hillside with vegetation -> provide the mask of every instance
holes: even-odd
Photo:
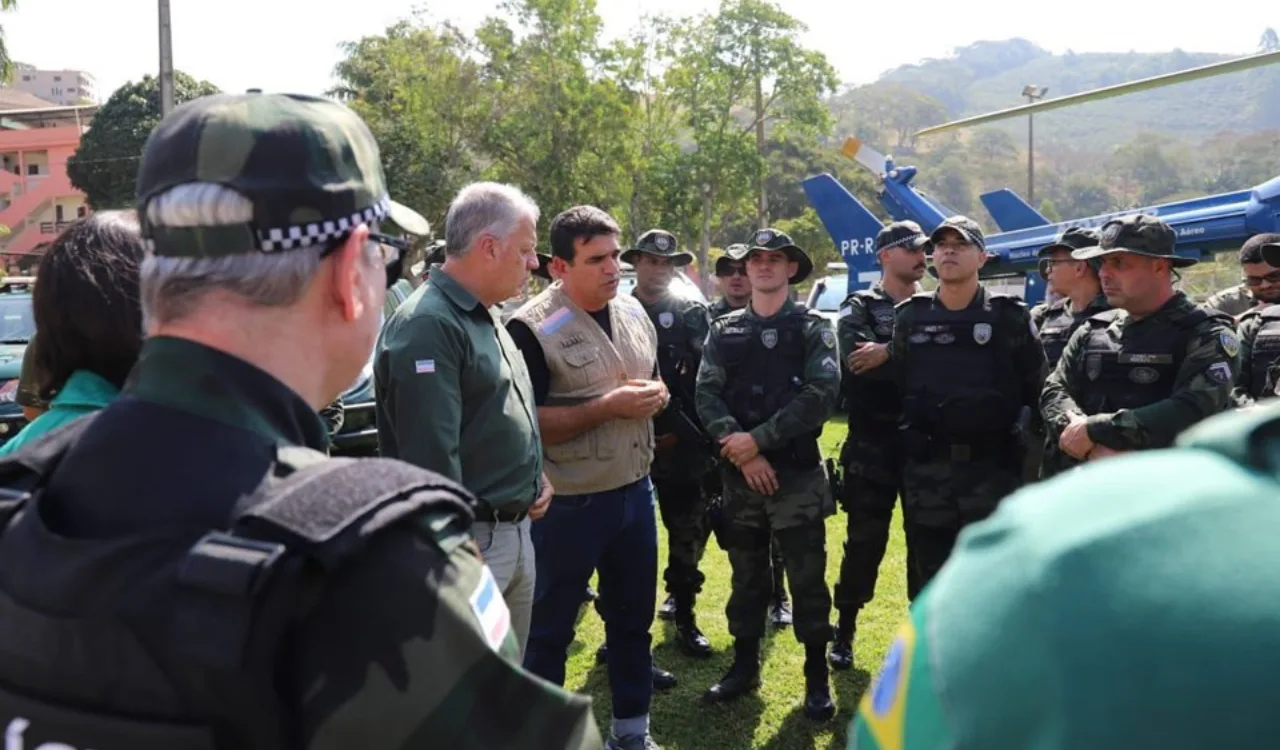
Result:
[[[348,44],[329,93],[357,110],[380,142],[390,190],[440,227],[449,202],[460,187],[479,178],[516,183],[537,201],[547,219],[573,204],[590,203],[611,211],[630,238],[656,226],[668,229],[706,265],[724,248],[766,224],[786,231],[822,265],[840,256],[803,194],[803,179],[829,171],[883,219],[874,175],[838,152],[844,137],[854,135],[920,170],[915,183],[948,206],[996,230],[977,198],[985,191],[1007,187],[1027,196],[1026,118],[922,138],[914,136],[924,126],[1021,103],[1018,94],[1026,83],[1048,86],[1052,97],[1227,59],[1207,52],[1053,54],[1025,40],[981,41],[957,49],[948,57],[898,67],[867,86],[845,87],[822,51],[803,46],[804,25],[771,0],[725,0],[715,12],[683,17],[648,17],[619,40],[606,39],[592,0],[504,0],[474,32],[418,14]],[[1045,113],[1036,117],[1034,204],[1050,219],[1073,218],[1249,187],[1280,175],[1280,65]],[[141,140],[160,117],[154,78],[121,86],[105,103],[68,170],[96,210],[131,204]],[[1276,33],[1267,29],[1259,48],[1280,49]]]

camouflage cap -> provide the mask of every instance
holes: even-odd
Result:
[[[1056,250],[1063,250],[1072,251],[1090,248],[1098,246],[1100,235],[1096,229],[1085,227],[1070,227],[1062,232],[1055,241],[1041,248],[1038,252],[1038,256],[1042,257]]]
[[[805,252],[793,242],[789,235],[772,228],[764,228],[755,232],[746,244],[730,246],[727,256],[734,260],[746,260],[753,251],[760,250],[781,251],[798,264],[797,272],[788,280],[790,284],[798,284],[810,275],[813,269],[812,262]]]
[[[1273,243],[1265,243],[1261,245],[1260,249],[1264,262],[1271,266],[1280,267],[1280,241]]]
[[[658,229],[651,229],[640,236],[635,245],[622,253],[620,259],[624,262],[633,264],[637,253],[644,253],[649,255],[672,259],[674,266],[685,266],[692,262],[694,257],[690,252],[678,250],[678,244],[674,235],[664,230]]]
[[[1111,220],[1102,225],[1098,247],[1072,251],[1072,258],[1079,260],[1087,260],[1115,253],[1124,252],[1156,258],[1169,259],[1175,268],[1189,267],[1198,263],[1195,258],[1182,257],[1175,254],[1176,234],[1170,226],[1153,215],[1145,214],[1136,214]]]
[[[946,219],[937,226],[931,233],[929,237],[929,242],[935,245],[940,234],[946,230],[952,230],[958,232],[967,243],[974,245],[979,249],[985,252],[985,238],[979,223],[963,215],[956,215]]]
[[[918,223],[908,220],[886,224],[877,235],[875,247],[877,251],[899,247],[910,249],[918,249],[928,244],[929,240]]]
[[[137,205],[143,236],[157,256],[214,257],[259,251],[268,253],[323,244],[344,236],[359,225],[391,219],[407,234],[428,235],[431,228],[423,217],[389,198],[376,142],[364,122],[348,108],[333,101],[304,95],[247,93],[208,95],[177,107],[152,131],[144,150],[137,180]],[[145,210],[152,198],[177,186],[194,182],[216,183],[239,192],[253,203],[253,218],[244,224],[169,227],[152,225]]]

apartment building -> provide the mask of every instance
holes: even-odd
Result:
[[[96,83],[92,75],[84,71],[70,70],[41,70],[25,63],[15,63],[15,70],[10,86],[50,102],[61,105],[70,105],[85,101],[97,102]]]

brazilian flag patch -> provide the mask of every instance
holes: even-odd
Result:
[[[860,707],[859,716],[875,743],[875,747],[885,750],[901,750],[903,746],[907,694],[909,687],[912,662],[915,653],[917,634],[912,622],[909,618],[901,627],[887,654],[883,665],[878,675],[863,697]]]

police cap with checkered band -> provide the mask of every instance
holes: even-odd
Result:
[[[156,256],[217,257],[256,252],[277,252],[328,244],[349,234],[356,226],[390,220],[407,234],[428,235],[431,228],[421,215],[389,198],[376,141],[363,121],[346,106],[322,98],[292,94],[221,94],[202,97],[175,108],[150,135],[141,160],[136,191],[142,232]],[[179,185],[196,182],[215,183],[238,192],[253,203],[253,219],[242,224],[171,227],[150,224],[145,209],[151,199]]]

